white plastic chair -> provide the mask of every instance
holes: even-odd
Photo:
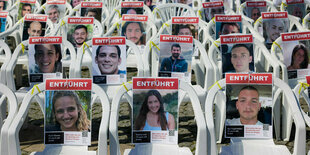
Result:
[[[75,64],[75,68],[74,73],[75,77],[81,77],[81,66],[82,66],[84,62],[83,61],[91,66],[93,61],[92,58],[92,44],[93,43],[89,42],[89,47],[84,46],[85,51],[84,53],[82,48],[78,51],[77,58]],[[132,41],[128,40],[126,40],[126,46],[130,47],[127,50],[127,61],[126,63],[127,65],[129,53],[132,53],[134,57],[130,57],[135,59],[134,60],[130,60],[135,62],[137,66],[137,71],[138,69],[137,75],[138,77],[142,77],[145,76],[144,73],[144,69],[143,58],[140,53],[138,48]],[[118,89],[119,85],[104,85],[102,87],[108,95],[110,101],[112,101],[113,97],[116,95],[115,92]],[[92,67],[89,68],[90,74],[91,76],[92,74]]]
[[[278,77],[280,76],[280,72],[279,68],[280,68],[279,64],[274,60],[269,51],[263,43],[255,38],[257,36],[253,36],[254,42],[253,40],[254,50],[253,52],[254,56],[254,64],[256,72],[268,72],[269,68],[272,67],[273,69],[273,76]],[[216,40],[218,41],[213,42],[209,50],[208,56],[211,63],[214,68],[213,69],[215,73],[213,76],[214,76],[214,81],[218,81],[218,80],[222,79],[222,56],[221,52],[219,48],[221,46],[220,41],[220,39]],[[275,119],[276,124],[275,126],[276,134],[279,138],[280,126],[280,120],[277,116]],[[216,126],[220,126],[220,124],[223,124],[225,120],[221,119],[217,119],[224,117],[222,116],[220,117],[215,117],[216,121]],[[218,131],[216,135],[218,143],[219,142],[221,142],[222,132]],[[280,109],[278,103],[274,108],[275,111]],[[265,62],[265,61],[269,63],[268,67]],[[276,114],[280,115],[280,112],[276,113]],[[221,99],[221,97],[218,98]]]
[[[225,87],[225,79],[218,81],[218,85],[216,85],[210,89],[205,103],[205,114],[206,120],[208,127],[208,142],[208,154],[218,154],[216,143],[216,133],[224,131],[215,124],[213,113],[214,101],[216,96],[222,97],[222,101],[214,104],[217,104],[214,106],[220,107],[219,112],[223,114],[222,116],[215,113],[215,117],[222,117],[217,119],[225,119],[226,108],[225,99],[225,94],[220,90]],[[279,79],[274,77],[273,79],[273,83],[276,89],[283,91],[284,97],[288,100],[290,104],[284,104],[284,106],[292,111],[292,116],[296,125],[296,131],[294,144],[293,155],[306,154],[306,128],[299,108],[297,105],[296,97],[287,84],[283,81]],[[289,150],[284,146],[275,145],[272,139],[242,139],[241,142],[237,142],[233,143],[229,146],[233,154],[262,154],[266,155],[279,154],[291,154]],[[277,98],[273,98],[273,102],[275,102]],[[223,128],[224,123],[219,125]],[[221,103],[223,105],[217,105]]]
[[[131,107],[133,107],[132,98],[132,84],[127,83],[124,87],[120,87],[120,88],[115,97],[113,98],[111,110],[110,124],[109,128],[110,134],[109,139],[110,137],[110,153],[114,155],[121,155],[120,148],[118,138],[118,126],[117,128],[118,123],[119,111],[120,99],[125,96],[129,103]],[[191,100],[197,124],[197,132],[196,147],[195,154],[206,154],[207,150],[206,143],[207,143],[206,138],[207,140],[206,133],[205,122],[199,101],[197,95],[192,87],[188,84],[184,82],[180,81],[179,86],[179,90],[187,93]],[[124,154],[130,154],[145,155],[143,154],[154,155],[180,154],[184,155],[191,154],[190,150],[185,148],[180,148],[179,146],[175,145],[151,144],[141,144],[136,146],[134,149],[129,150],[125,150]],[[181,102],[182,102],[179,98],[179,106]]]
[[[14,76],[13,72],[16,65],[17,64],[22,64],[28,66],[28,52],[29,51],[25,50],[28,45],[28,40],[27,40],[18,45],[14,51],[14,52],[9,63],[6,68],[6,73],[7,85],[16,95],[19,103],[21,102],[26,93],[28,88],[23,87],[17,91],[16,88],[14,80]],[[66,46],[69,43],[65,40],[63,40],[62,46],[64,50],[63,55],[64,58],[65,54],[65,50],[68,49],[69,49],[70,54],[71,58],[70,61],[70,66],[66,66],[64,63],[63,67],[69,67],[69,78],[75,77],[74,76],[75,59],[76,55],[75,50],[72,50],[72,46],[71,49]]]
[[[34,91],[29,91],[26,95],[24,99],[16,116],[12,122],[8,132],[8,141],[6,141],[9,147],[9,154],[21,154],[20,145],[18,135],[20,129],[24,122],[24,120],[27,115],[28,111],[32,98],[36,96],[45,91],[45,83],[38,84],[38,89],[33,87]],[[109,120],[109,115],[110,107],[107,95],[98,85],[94,84],[93,83],[92,90],[95,94],[92,95],[92,103],[98,96],[102,106],[102,115],[100,127],[99,131],[98,150],[98,154],[107,155],[107,139]],[[93,151],[88,151],[88,146],[72,146],[52,145],[48,145],[43,152],[38,152],[34,154],[52,155],[59,154],[97,154]],[[44,104],[40,103],[41,110],[44,114]]]
[[[11,51],[8,45],[2,40],[0,40],[0,61],[2,64],[0,71],[0,83],[6,84],[7,83],[6,80],[6,74],[5,70],[10,60],[12,55],[11,52]]]
[[[7,143],[9,139],[8,134],[9,128],[18,110],[17,99],[14,93],[5,85],[1,83],[0,84],[0,92],[2,96],[0,98],[0,127],[1,131],[0,136],[0,150],[1,154],[9,154],[9,147],[8,143]],[[6,117],[7,108],[6,103],[9,103],[8,116]]]
[[[306,102],[307,103],[309,110],[310,108],[310,100],[308,94],[308,86],[304,86],[306,85],[304,83],[301,83],[297,84],[293,90],[294,93],[298,101],[299,101],[300,98],[303,98]],[[310,127],[310,120],[309,111],[308,114],[306,113],[302,110],[301,109],[302,114],[306,124],[307,124],[308,127]]]
[[[211,45],[215,40],[214,39],[216,35],[215,28],[216,23],[214,18],[207,24],[206,31],[206,35],[207,39],[203,40],[205,41],[201,43],[206,46],[208,43],[210,47]],[[264,38],[259,34],[257,30],[255,30],[251,24],[245,19],[242,16],[242,34],[249,34],[249,33],[256,37],[260,42],[264,42]]]
[[[156,25],[158,29],[162,26],[162,24],[166,22],[172,18],[172,16],[187,16],[191,17],[196,16],[195,12],[194,12],[193,8],[187,5],[178,3],[170,3],[166,4],[161,4],[156,6],[153,11],[153,17],[155,21],[154,22]]]
[[[193,87],[198,95],[200,102],[204,102],[209,87],[213,85],[214,81],[215,82],[213,77],[212,76],[215,72],[214,68],[210,62],[206,51],[204,47],[198,40],[194,39],[193,45],[194,43],[195,47],[196,48],[192,51],[198,51],[199,55],[200,53],[200,57],[198,60],[192,61],[192,69],[195,71],[197,84],[192,86]],[[146,44],[146,47],[152,47],[150,48],[145,48],[144,54],[145,53],[143,61],[144,60],[145,60],[144,64],[148,64],[145,68],[145,75],[147,76],[156,77],[158,72],[159,60],[159,56],[160,51],[159,46],[159,38],[154,38]],[[180,93],[179,95],[180,99],[187,101],[189,101],[188,100],[190,96],[186,96],[186,94]],[[191,60],[195,59],[194,55]]]
[[[122,17],[120,13],[121,9],[121,5],[117,6],[116,8],[114,8],[109,17],[106,21],[105,23],[105,27],[106,25],[108,29],[117,21],[122,18]],[[148,6],[144,5],[143,4],[143,8],[144,12],[143,15],[147,15],[150,20],[150,21],[154,21],[154,18],[152,12]]]

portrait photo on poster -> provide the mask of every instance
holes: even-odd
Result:
[[[92,57],[93,61],[92,62],[92,66],[93,82],[97,84],[120,84],[124,82],[126,82],[126,49],[125,38],[123,37],[118,38],[114,37],[109,37],[111,38],[104,38],[106,39],[115,40],[119,39],[123,40],[123,44],[93,44]],[[102,39],[100,38],[93,38],[93,43],[95,39]]]
[[[64,90],[47,89],[45,93],[45,119],[44,123],[45,139],[45,144],[52,144],[75,145],[90,145],[91,129],[91,86],[89,90],[78,90],[75,88],[69,89],[71,88],[59,88]],[[48,82],[49,86],[58,86],[62,84],[56,82]],[[71,84],[64,82],[67,84]]]
[[[191,78],[191,65],[193,50],[193,43],[191,42],[182,42],[165,40],[161,40],[160,43],[160,53],[158,71],[159,71],[158,76],[161,77],[178,77],[183,80],[189,82]],[[178,36],[172,35],[171,36],[175,37],[179,37]],[[161,38],[166,38],[163,36],[161,36]],[[186,37],[184,36],[179,36],[181,37]],[[192,39],[192,36],[188,36],[191,37]],[[171,35],[166,35],[169,36]]]
[[[178,131],[178,90],[158,89],[142,89],[144,90],[135,89],[133,92],[133,124],[132,128],[133,133],[132,142],[135,143],[154,143],[175,144],[177,143]]]
[[[226,100],[227,98],[226,107],[225,135],[226,138],[236,137],[245,138],[264,138],[271,137],[272,132],[272,85],[264,85],[242,84],[229,84],[226,88]]]
[[[225,11],[224,6],[220,6],[218,7],[214,7],[204,8],[204,10],[203,17],[204,21],[209,22],[213,19],[216,14],[223,15],[221,14],[225,14]]]
[[[65,4],[53,4],[52,2],[49,4],[47,4],[46,15],[47,13],[48,17],[54,24],[59,22],[61,18],[62,19],[63,18],[65,14],[65,10],[66,8]]]
[[[29,79],[30,83],[35,82],[43,82],[45,78],[57,78],[55,77],[61,78],[63,69],[62,66],[62,50],[61,43],[59,44],[33,43],[35,44],[29,44]],[[32,39],[33,37],[29,38]]]
[[[24,21],[23,33],[22,38],[23,41],[29,39],[29,37],[35,37],[44,36],[45,34],[46,26],[46,22],[40,21]]]
[[[0,32],[4,32],[6,28],[6,20],[7,22],[6,18],[0,18]]]
[[[8,3],[7,0],[1,0],[0,3],[0,11],[4,11],[7,10]]]
[[[19,4],[18,15],[18,20],[22,18],[27,14],[30,14],[34,12],[35,8],[35,0],[33,4],[32,0],[31,3],[27,3],[27,1],[24,2],[20,2]]]
[[[289,24],[288,18],[276,18],[272,19],[263,19],[263,37],[265,38],[265,42],[268,44],[272,44],[277,38],[279,38],[281,33],[283,33],[288,32]]]
[[[94,19],[98,20],[100,23],[102,20],[102,4],[103,6],[102,2],[83,2],[81,3],[80,16],[83,17],[94,17]]]
[[[172,24],[172,35],[186,35],[193,36],[193,38],[198,39],[198,23],[196,24]]]
[[[93,35],[93,24],[88,24],[76,23],[72,24],[68,23],[68,27],[67,38],[72,44],[75,48],[79,48],[82,47],[83,44],[91,39]]]
[[[221,36],[219,35],[224,35],[236,33],[242,33],[242,23],[240,22],[216,22],[216,34],[215,39],[217,39]]]
[[[142,16],[143,12],[144,14],[143,7],[135,8],[126,7],[123,7],[121,8],[121,12],[122,16],[124,14],[141,14]]]
[[[296,4],[288,4],[287,7],[288,14],[292,15],[301,19],[301,22],[304,17],[305,17],[306,13],[306,4],[304,3],[298,3]]]
[[[253,43],[236,43],[234,44],[221,44],[220,48],[222,52],[222,67],[223,77],[225,77],[225,73],[251,73],[255,72],[254,61],[253,47]]]
[[[267,7],[266,2],[262,1],[257,1],[259,2],[246,2],[246,8],[244,9],[245,11],[245,15],[250,18],[254,20],[254,22],[260,17],[262,12],[266,12],[267,11]]]
[[[122,26],[121,36],[125,36],[126,38],[126,39],[130,40],[137,45],[145,45],[146,43],[146,37],[145,26],[144,22],[130,21],[126,21]]]
[[[296,79],[304,78],[305,76],[310,74],[309,55],[310,57],[309,44],[310,46],[309,40],[304,40],[302,41],[287,41],[283,42],[283,53],[284,59],[283,63],[286,65],[288,73],[288,78],[291,79]]]

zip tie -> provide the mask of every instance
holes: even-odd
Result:
[[[240,8],[239,6],[239,12],[243,11],[241,9],[241,8],[245,8],[244,4],[243,6],[242,4]]]
[[[158,12],[159,10],[159,9],[155,7],[152,13],[154,14],[156,9]]]
[[[122,16],[119,10],[117,9],[113,9],[118,13],[119,17],[120,19]]]
[[[125,83],[123,82],[122,86],[123,86],[128,93],[129,89],[127,88]],[[126,83],[132,84],[132,81],[130,81]]]
[[[22,54],[24,54],[25,49],[25,45],[22,43],[21,42],[22,50]]]
[[[151,43],[150,48],[151,51],[151,46],[153,46],[157,48],[159,52],[160,50],[160,49],[153,41],[149,42]]]
[[[23,18],[19,20],[18,23],[18,24],[23,23]]]
[[[263,19],[261,17],[255,21],[254,24],[254,26],[257,22],[262,23],[261,20]]]
[[[215,43],[220,43],[220,41],[217,41],[217,40],[212,43],[218,48],[220,48],[218,47],[220,46]]]
[[[305,91],[306,89],[308,89],[306,88],[310,86],[308,83],[305,83],[299,82],[300,86],[301,85],[299,89],[299,92],[298,92],[300,96],[301,90],[303,87]]]
[[[63,20],[62,19],[61,23],[60,27],[61,26],[65,25],[65,21]]]
[[[304,25],[306,21],[307,22],[310,23],[310,20],[309,20],[305,18],[303,19],[303,23]]]
[[[210,90],[213,86],[218,85],[218,86],[221,90],[222,88],[218,82],[217,80],[212,86],[207,89]]]
[[[198,14],[200,18],[201,19],[202,19],[201,10],[198,10]]]
[[[42,8],[45,9],[46,9],[44,5]]]
[[[215,17],[213,17],[212,20],[215,25]]]
[[[272,45],[274,51],[274,45],[277,45],[281,51],[283,49],[281,47],[275,40]]]
[[[163,28],[164,26],[169,27],[170,27],[170,25],[166,23],[162,23],[164,24],[160,27]]]
[[[89,45],[87,45],[85,41],[82,46],[83,48],[83,54],[85,54],[85,44],[89,49]]]
[[[75,11],[79,11],[79,9],[72,9]]]
[[[287,4],[283,2],[282,1],[281,6],[282,10],[284,10],[284,6],[287,7]]]
[[[40,94],[40,92],[41,92],[38,86],[38,84],[37,84],[33,86],[31,93],[32,96],[33,94],[35,89],[33,88],[36,88]]]
[[[116,23],[112,26],[115,26],[116,24],[116,26],[119,31],[119,23]]]

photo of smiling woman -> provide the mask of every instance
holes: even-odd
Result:
[[[164,104],[163,99],[159,91],[155,90],[149,90],[146,95],[143,102],[138,115],[135,120],[134,125],[134,130],[175,130],[175,120],[173,115],[168,112],[164,112]]]
[[[292,52],[291,61],[291,62],[290,66],[287,67],[287,71],[288,70],[305,69],[308,68],[309,59],[308,55],[308,51],[307,47],[303,44],[299,44],[295,46]]]
[[[62,67],[61,60],[62,56],[61,52],[61,48],[59,44],[35,44],[34,47],[35,52],[34,55],[35,64],[32,65],[32,67],[30,67],[30,74],[35,73],[51,73],[62,72]]]
[[[78,96],[89,96],[86,94],[77,95],[77,93],[73,91],[53,91],[48,93],[52,96],[51,100],[45,104],[48,104],[46,109],[46,125],[45,130],[48,131],[90,131],[90,125],[91,123],[84,108],[90,106],[88,105],[82,105],[81,100]],[[88,100],[84,98],[83,100]]]

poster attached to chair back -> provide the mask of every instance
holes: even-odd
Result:
[[[310,76],[306,76],[306,78],[307,84],[310,85]],[[308,86],[307,90],[308,92],[308,96],[310,96],[310,87]],[[310,103],[308,103],[308,107],[310,107]]]
[[[89,45],[86,44],[86,42],[90,41],[93,36],[93,31],[94,31],[93,27],[94,19],[93,17],[68,17],[67,24],[67,34],[64,34],[68,41],[76,48],[82,48]]]
[[[233,33],[242,33],[242,19],[241,15],[220,15],[216,14],[215,17],[215,38],[213,39],[218,40],[216,39],[220,38],[220,35],[225,35]]]
[[[62,37],[30,37],[29,42],[29,79],[30,83],[36,83],[43,82],[48,78],[62,78],[62,74],[63,70],[62,65],[62,55],[63,51],[61,46],[62,42]]]
[[[4,12],[0,11],[0,32],[4,32],[6,28],[6,24],[8,12]]]
[[[246,16],[254,20],[254,23],[260,16],[261,18],[261,12],[266,12],[267,10],[267,2],[265,1],[249,1],[247,2],[246,3],[246,8],[244,9],[245,11]]]
[[[104,38],[93,38],[92,55],[92,66],[93,82],[97,84],[120,84],[127,81],[126,80],[126,41],[125,37],[108,37]]]
[[[144,14],[144,10],[143,9],[144,3],[142,1],[138,1],[136,2],[121,2],[121,15],[126,14],[138,14],[142,15]]]
[[[45,14],[49,16],[48,17],[52,22],[52,23],[56,24],[60,22],[61,18],[62,20],[65,15],[66,7],[65,3],[66,5],[66,0],[47,0],[46,5],[46,9]]]
[[[254,62],[254,53],[253,36],[251,35],[244,35],[241,34],[237,35],[221,35],[220,38],[221,42],[222,62],[222,68],[223,78],[225,77],[225,73],[252,73],[255,71]]]
[[[288,16],[287,12],[262,12],[263,28],[263,36],[265,40],[266,47],[269,49],[274,41],[278,38],[279,38],[281,33],[289,32],[288,31],[289,27],[289,23]]]
[[[133,78],[133,112],[132,116],[133,120],[132,125],[132,142],[137,144],[138,143],[149,143],[172,144],[178,144],[178,124],[177,126],[178,118],[178,92],[179,82],[177,78]]]
[[[45,34],[46,29],[46,25],[48,17],[47,15],[33,14],[26,14],[24,20],[23,30],[22,39],[23,41],[29,39],[29,37],[37,37],[42,36],[42,38]]]
[[[148,35],[146,31],[147,26],[148,16],[146,15],[127,14],[126,14],[123,14],[122,19],[123,22],[121,26],[121,36],[125,36],[127,40],[129,40],[136,44],[140,50],[141,54],[144,50],[144,48],[146,43],[146,39]]]
[[[234,73],[226,73],[226,110],[225,133],[225,138],[272,138],[272,100],[273,102],[272,90],[273,82],[271,73],[240,74]]]
[[[25,16],[27,14],[31,14],[35,12],[33,11],[37,8],[35,8],[36,0],[20,0],[19,2],[18,11],[18,15],[17,19],[19,20]]]
[[[186,82],[190,82],[191,80],[191,64],[193,52],[193,37],[191,36],[166,35],[165,35],[160,35],[160,44],[159,42],[160,48],[159,59],[158,72],[158,76],[161,77],[178,77]]]
[[[103,2],[81,2],[80,16],[83,17],[93,17],[101,23],[102,19],[102,10]]]
[[[283,58],[282,62],[284,63],[287,68],[288,78],[291,82],[293,80],[305,78],[305,76],[310,75],[310,64],[309,59],[310,53],[309,49],[310,43],[310,32],[298,32],[294,33],[283,33],[281,34],[283,49],[282,48],[283,54]]]
[[[304,0],[286,0],[288,14],[292,15],[296,17],[300,18],[300,22],[302,22],[303,19],[307,13],[306,12],[306,3],[304,3]]]
[[[172,35],[182,35],[193,36],[194,39],[198,40],[198,31],[199,17],[172,17],[172,25],[171,29]]]
[[[0,0],[0,12],[5,11],[7,11],[9,7],[9,5],[8,0]]]
[[[213,19],[216,14],[225,14],[224,6],[223,1],[216,1],[212,2],[208,2],[202,3],[203,9],[204,7],[203,11],[204,10],[201,16],[203,17],[201,18],[205,20],[203,21],[209,22]]]
[[[92,79],[46,79],[45,106],[45,110],[44,133],[44,143],[47,144],[78,145],[91,145],[91,101]]]

